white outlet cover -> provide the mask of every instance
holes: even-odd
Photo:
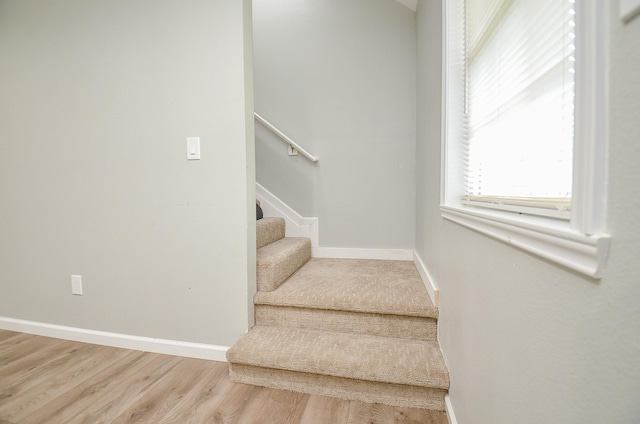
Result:
[[[619,4],[620,18],[622,21],[626,23],[632,20],[636,16],[640,13],[640,0],[619,0]]]

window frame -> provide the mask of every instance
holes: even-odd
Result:
[[[462,170],[461,151],[463,147],[459,141],[449,140],[451,95],[453,91],[448,49],[450,26],[450,8],[456,0],[443,0],[442,62],[443,66],[442,103],[442,169],[440,209],[443,218],[530,252],[582,274],[595,278],[600,278],[607,258],[611,237],[606,233],[606,205],[608,98],[608,63],[606,31],[607,11],[605,3],[598,0],[576,0],[576,87],[573,166],[573,188],[570,220],[563,220],[508,211],[481,208],[463,204],[461,198],[460,174]]]

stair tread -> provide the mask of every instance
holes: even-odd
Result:
[[[438,312],[432,303],[414,264],[409,261],[388,261],[353,259],[341,259],[313,258],[302,267],[283,284],[272,292],[258,292],[254,297],[254,303],[258,305],[272,305],[322,309],[437,318]]]
[[[446,390],[449,385],[449,376],[437,342],[413,340],[312,330],[259,326],[255,326],[227,351],[228,362],[262,367],[376,382],[436,388]]]

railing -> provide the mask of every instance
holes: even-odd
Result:
[[[258,121],[277,135],[288,144],[291,151],[300,153],[314,163],[318,162],[319,158],[311,154],[304,149],[300,146],[279,130],[269,122],[258,114],[254,112],[255,119]]]

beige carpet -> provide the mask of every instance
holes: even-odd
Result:
[[[326,309],[305,308],[275,305],[266,305],[255,303],[255,324],[274,327],[282,327],[341,332],[415,340],[433,341],[437,340],[437,320],[433,318],[346,311]]]
[[[267,293],[261,292],[257,293],[254,299],[257,304],[273,304],[313,308],[352,311],[373,312],[381,314],[388,314],[437,318],[438,314],[429,297],[414,264],[408,261],[387,261],[313,258],[276,291]]]
[[[363,380],[447,389],[449,384],[448,374],[436,342],[413,341],[383,337],[306,330],[273,328],[256,326],[250,334],[240,339],[228,352],[228,358],[230,362],[263,367]]]
[[[283,282],[311,258],[311,244],[308,238],[297,238],[290,237],[280,239],[257,250],[257,290],[266,292],[274,290]]]
[[[280,239],[284,238],[285,234],[285,220],[282,218],[270,217],[266,217],[256,222],[256,240],[257,250]]]
[[[393,406],[445,411],[446,410],[444,398],[448,390],[398,384],[383,383],[324,375],[273,369],[229,363],[230,372],[229,376],[232,381],[248,384],[319,395],[359,401],[370,403],[378,403]]]
[[[444,410],[444,398],[449,386],[449,376],[437,342],[437,310],[433,306],[414,264],[408,261],[389,261],[311,258],[311,247],[308,239],[284,238],[284,221],[271,219],[258,225],[258,236],[261,246],[257,252],[257,270],[258,292],[254,295],[256,325],[227,351],[231,381],[389,405]]]

